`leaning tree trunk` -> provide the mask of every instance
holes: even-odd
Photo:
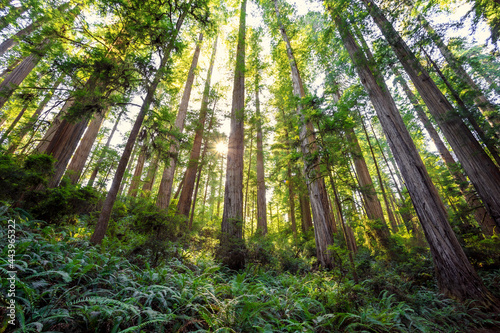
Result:
[[[367,59],[353,37],[345,20],[335,14],[334,19],[340,33],[343,42],[357,71],[361,81],[368,93],[380,121],[388,142],[405,181],[416,211],[428,240],[433,258],[438,286],[445,295],[462,300],[476,300],[486,307],[498,309],[498,300],[487,290],[470,264],[449,223],[447,213],[435,187],[432,182],[404,123],[384,81],[383,76],[378,72],[372,72]]]
[[[226,180],[224,198],[224,207],[221,225],[220,247],[218,251],[218,257],[222,260],[223,264],[232,269],[242,269],[245,264],[245,247],[243,237],[243,168],[244,146],[245,90],[245,46],[246,24],[246,0],[242,0],[241,5],[235,68],[231,115],[230,136],[229,134],[226,173]]]
[[[257,232],[261,232],[263,235],[267,234],[267,218],[266,214],[267,210],[266,205],[266,190],[265,181],[264,164],[262,124],[262,116],[260,111],[259,88],[259,80],[256,78],[256,87],[255,92],[256,98],[257,138],[256,136],[257,146],[256,156],[257,158],[256,162],[257,176]],[[296,229],[294,225],[294,221],[292,221],[292,227]]]
[[[437,149],[448,170],[453,177],[466,201],[471,208],[474,209],[474,216],[479,225],[482,229],[485,235],[492,235],[495,231],[496,227],[495,221],[489,215],[480,201],[477,195],[470,189],[468,189],[468,182],[464,174],[460,172],[454,159],[442,140],[422,107],[404,79],[395,67],[393,70],[397,79],[414,108],[420,121],[423,125]],[[500,232],[498,229],[496,232]]]
[[[24,59],[4,80],[0,85],[0,109],[3,107],[13,93],[17,88],[31,72],[35,67],[44,55],[46,47],[49,43],[49,39],[45,39],[37,48],[34,52]],[[4,120],[0,122],[0,126],[3,124]]]
[[[177,207],[179,213],[187,217],[191,206],[195,177],[198,167],[202,141],[204,132],[204,128],[208,107],[212,73],[215,59],[218,37],[216,37],[214,44],[204,89],[203,93],[202,102],[199,115],[192,148],[189,159],[187,170],[186,182],[184,183]]]
[[[93,171],[87,184],[87,186],[91,186],[92,187],[99,171],[100,167],[104,160],[105,150],[109,149],[110,144],[115,132],[116,132],[119,123],[122,115],[125,112],[123,111],[119,113],[119,114],[112,129],[110,134],[104,147],[104,149],[101,153]]]
[[[105,118],[105,111],[101,112],[98,112],[92,120],[79,145],[66,171],[67,175],[68,174],[72,184],[76,184],[79,180],[81,176],[86,162],[90,154],[93,145],[97,137],[102,124]]]
[[[147,158],[149,145],[148,135],[146,130],[144,130],[143,135],[141,148],[132,179],[130,186],[128,190],[128,196],[136,197],[141,179],[145,162]]]
[[[438,34],[422,14],[417,14],[418,19],[440,51],[442,55],[446,60],[459,79],[465,86],[467,90],[472,92],[474,96],[473,98],[474,102],[492,127],[496,127],[500,125],[500,119],[494,105],[490,102],[478,86],[453,54],[439,34]],[[412,6],[408,1],[406,1],[408,5]]]
[[[360,146],[353,128],[346,130],[346,136],[351,145],[352,150],[351,154],[356,171],[357,177],[360,187],[360,191],[362,195],[366,213],[368,218],[370,221],[367,225],[377,242],[389,255],[389,257],[394,257],[395,255],[392,248],[389,229],[385,220],[381,204],[376,193],[375,188]]]
[[[154,152],[153,158],[152,159],[148,167],[148,169],[144,183],[142,188],[142,192],[141,196],[146,197],[150,195],[154,182],[158,168],[159,160],[159,152]]]
[[[396,54],[421,96],[433,116],[438,123],[448,141],[478,193],[491,217],[495,220],[496,225],[500,228],[500,171],[496,166],[477,141],[446,98],[438,88],[435,83],[407,45],[391,24],[384,16],[373,0],[363,0],[375,22]]]
[[[175,29],[171,36],[169,41],[164,50],[159,67],[151,83],[147,89],[147,93],[138,115],[129,136],[123,153],[121,157],[110,189],[104,203],[95,229],[90,241],[94,244],[100,244],[105,236],[112,209],[120,188],[120,184],[123,178],[134,145],[145,117],[153,101],[156,90],[165,72],[164,70],[166,66],[183,22],[187,12],[184,10],[177,21]]]
[[[179,140],[173,137],[173,142],[170,147],[169,154],[169,160],[166,164],[160,184],[156,205],[160,208],[164,209],[168,208],[170,201],[176,166],[179,147]],[[203,34],[200,33],[198,42],[196,44],[191,66],[188,75],[175,123],[174,128],[179,134],[183,132],[186,116],[196,69],[200,52],[200,48],[203,38]]]
[[[300,131],[301,150],[304,157],[304,165],[306,178],[310,199],[313,217],[317,257],[319,262],[323,267],[328,269],[333,268],[334,264],[333,254],[329,248],[333,243],[332,217],[330,211],[329,203],[324,181],[320,173],[318,157],[315,157],[313,161],[305,161],[310,156],[316,156],[317,148],[315,141],[314,129],[310,121],[306,122],[301,103],[297,107],[297,112],[301,120]],[[296,97],[301,98],[305,98],[305,93],[300,75],[294,55],[287,35],[283,25],[281,22],[278,7],[277,0],[273,0],[281,34],[286,44],[287,54],[291,68],[293,88],[293,92]]]
[[[18,114],[14,120],[10,125],[5,131],[0,139],[0,145],[2,145],[4,141],[9,135],[14,128],[21,119],[26,111],[28,107],[28,102],[26,102],[26,103]]]

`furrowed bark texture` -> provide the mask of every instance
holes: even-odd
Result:
[[[177,21],[175,29],[168,44],[164,50],[160,65],[150,85],[147,89],[147,93],[138,115],[129,136],[123,153],[121,157],[110,189],[104,203],[95,229],[90,241],[94,244],[100,244],[105,236],[112,209],[120,188],[120,184],[122,180],[136,140],[145,117],[154,98],[157,87],[164,75],[164,70],[170,57],[170,54],[174,46],[174,43],[178,35],[187,11],[184,10]]]
[[[315,161],[308,162],[304,159],[304,165],[307,185],[309,193],[313,217],[317,256],[319,263],[325,268],[329,269],[334,267],[333,253],[327,248],[333,244],[332,218],[330,210],[329,203],[324,181],[320,174],[317,157]],[[290,42],[280,18],[277,1],[274,2],[281,34],[286,44],[287,55],[290,63],[293,86],[293,91],[295,96],[301,98],[305,97],[305,93],[300,75],[291,47]],[[305,158],[314,154],[317,150],[313,126],[310,121],[306,121],[300,103],[297,107],[297,111],[301,121],[300,130],[301,149],[302,153]]]
[[[86,162],[90,154],[93,145],[98,135],[101,126],[105,118],[105,112],[98,112],[92,120],[89,125],[87,130],[84,135],[66,171],[69,175],[72,184],[76,184],[80,178]]]
[[[439,288],[446,295],[460,300],[473,299],[488,307],[497,307],[498,302],[486,289],[470,264],[457,239],[449,223],[445,208],[429,176],[397,108],[380,74],[372,71],[368,64],[369,63],[353,37],[346,22],[338,16],[333,16],[345,46],[355,66],[361,81],[368,93],[380,121],[390,147],[405,181],[416,211],[420,220],[430,247]]]
[[[243,172],[244,138],[245,92],[245,46],[246,24],[246,0],[241,1],[240,21],[236,54],[236,66],[235,70],[232,103],[230,132],[228,146],[223,217],[222,216],[219,256],[223,263],[232,269],[241,269],[245,266],[243,232]]]
[[[496,225],[500,228],[500,171],[485,152],[443,94],[401,37],[384,16],[381,11],[372,0],[363,0],[375,22],[396,54],[399,60],[408,74],[431,113],[439,125],[452,148],[477,191],[490,215],[495,221]]]
[[[171,197],[176,165],[177,161],[177,156],[180,142],[175,138],[173,138],[173,142],[170,147],[169,153],[170,157],[166,164],[160,184],[156,205],[160,208],[167,209],[169,205]],[[200,33],[198,42],[196,44],[191,66],[188,75],[183,94],[174,126],[174,127],[179,133],[183,133],[184,126],[193,84],[195,76],[195,72],[200,54],[200,46],[204,36]]]
[[[420,121],[423,125],[437,149],[448,170],[455,180],[458,185],[460,190],[466,201],[473,210],[474,208],[474,216],[479,225],[482,229],[484,234],[491,235],[496,232],[500,232],[496,226],[495,221],[491,218],[475,193],[470,189],[468,189],[468,182],[464,174],[457,169],[456,161],[455,160],[441,139],[437,131],[434,127],[417,99],[404,79],[396,69],[393,69],[398,81],[402,87],[406,95],[412,104]]]
[[[190,209],[193,195],[193,191],[195,183],[196,173],[198,168],[201,148],[209,102],[209,96],[211,84],[211,80],[217,47],[218,37],[216,37],[213,48],[203,94],[195,135],[187,169],[186,179],[181,192],[177,208],[179,213],[187,217]]]

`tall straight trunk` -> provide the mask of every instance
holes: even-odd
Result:
[[[443,57],[444,57],[461,82],[467,89],[473,93],[473,99],[475,104],[485,117],[491,126],[495,127],[500,125],[500,118],[495,107],[488,99],[464,68],[445,43],[443,39],[433,28],[423,15],[417,14],[418,19],[431,38],[438,48]],[[411,1],[405,1],[407,5],[412,6]]]
[[[378,244],[388,253],[390,257],[394,256],[391,242],[389,229],[386,223],[381,204],[379,200],[370,174],[360,146],[353,128],[346,131],[346,136],[351,144],[352,153],[351,154],[356,172],[367,216],[370,221],[367,226],[372,233]]]
[[[186,182],[184,184],[179,200],[177,209],[179,213],[185,216],[188,216],[191,204],[193,192],[195,177],[198,167],[202,141],[204,133],[204,128],[208,109],[210,88],[211,86],[211,80],[216,53],[218,37],[215,38],[214,44],[204,89],[200,111],[196,127],[193,145],[190,155],[187,170]],[[214,112],[215,108],[216,101],[214,103]]]
[[[330,212],[329,203],[324,181],[320,173],[318,157],[315,157],[313,161],[308,161],[308,156],[315,156],[318,149],[315,140],[316,140],[312,123],[306,120],[300,102],[297,106],[297,112],[300,118],[300,132],[301,150],[304,157],[304,167],[309,194],[313,217],[317,256],[319,262],[323,267],[328,269],[333,268],[334,264],[333,254],[328,248],[333,245],[332,217]],[[305,98],[305,93],[302,81],[290,43],[284,27],[280,19],[277,0],[274,0],[275,9],[280,31],[283,39],[286,44],[287,55],[290,63],[294,95],[299,98]]]
[[[140,145],[136,144],[138,145],[134,145],[132,153],[127,164],[127,166],[126,170],[131,170],[132,168],[135,164],[136,160],[136,156],[140,151]],[[124,195],[125,189],[128,184],[129,177],[130,179],[132,175],[129,171],[129,173],[125,173],[119,188],[118,195],[120,196]]]
[[[175,172],[180,142],[177,138],[172,137],[172,143],[169,150],[169,159],[166,163],[160,184],[156,205],[162,209],[167,209],[170,203]],[[179,132],[179,134],[183,132],[186,117],[193,83],[194,82],[195,74],[200,52],[200,48],[203,38],[203,34],[200,32],[193,56],[191,65],[185,85],[174,126],[174,130]]]
[[[0,45],[0,56],[4,54],[8,51],[13,47],[19,44],[19,40],[23,37],[32,33],[37,27],[36,23],[31,23],[26,27],[17,32],[16,34],[9,38],[3,41]]]
[[[255,95],[256,101],[256,118],[257,134],[256,138],[257,144],[256,156],[257,158],[256,162],[257,176],[257,232],[261,232],[263,235],[267,234],[267,227],[266,190],[265,181],[264,162],[263,145],[262,122],[262,116],[260,111],[259,88],[259,80],[256,79]],[[292,229],[297,229],[294,225],[296,221],[292,221]]]
[[[457,114],[450,103],[438,88],[435,83],[407,45],[391,24],[384,16],[373,0],[363,0],[375,22],[395,52],[399,60],[405,69],[431,113],[439,125],[462,165],[467,175],[476,189],[490,215],[495,221],[496,225],[500,228],[500,171],[489,157]]]
[[[104,203],[95,229],[90,241],[94,244],[100,244],[105,236],[112,209],[120,188],[120,184],[123,178],[134,145],[145,117],[154,98],[157,87],[164,75],[166,66],[183,22],[187,12],[185,9],[180,15],[177,21],[175,30],[172,34],[168,43],[164,49],[159,67],[151,83],[147,88],[147,93],[135,122],[132,128],[123,153],[121,157],[110,189]]]
[[[174,195],[174,199],[177,199],[186,180],[186,173],[185,171],[181,180],[178,185],[177,189]]]
[[[24,59],[18,66],[14,69],[10,73],[0,84],[0,109],[3,107],[13,93],[17,88],[31,72],[34,69],[45,53],[44,49],[46,48],[49,43],[49,39],[45,39],[35,51]],[[2,117],[3,120],[0,123],[0,127],[5,120],[4,114]]]
[[[99,171],[101,165],[104,160],[105,150],[109,149],[110,144],[113,137],[116,131],[122,115],[123,115],[124,111],[121,111],[118,115],[118,116],[113,127],[104,147],[104,150],[102,151],[100,156],[93,171],[87,184],[87,186],[91,186],[92,187]]]
[[[220,246],[218,256],[226,266],[232,269],[239,269],[243,268],[245,264],[245,260],[244,256],[245,246],[243,238],[243,169],[244,147],[245,89],[245,46],[246,24],[246,0],[242,0],[241,5],[235,68],[231,115],[230,136],[229,134],[227,159],[225,193],[224,196],[224,208],[221,226]]]
[[[243,225],[245,224],[246,218],[248,215],[248,207],[247,203],[248,203],[249,182],[250,178],[250,174],[252,163],[253,142],[253,127],[251,127],[250,135],[250,147],[248,165],[247,173],[247,177],[245,187],[244,203],[243,208],[243,213],[244,211],[243,218]]]
[[[132,179],[127,195],[132,197],[136,197],[141,179],[145,162],[147,158],[149,145],[148,135],[145,129],[143,135],[141,148]]]
[[[153,152],[153,157],[150,163],[142,189],[142,193],[141,196],[144,197],[149,196],[150,193],[152,189],[157,171],[159,162],[159,152]]]
[[[220,206],[222,195],[222,186],[223,168],[224,157],[221,153],[221,162],[220,167],[219,184],[218,190],[217,207],[217,211],[216,209],[217,214],[216,214],[218,219],[219,218],[220,210]]]
[[[299,193],[299,198],[301,217],[301,224],[302,230],[304,233],[308,231],[312,228],[313,228],[313,224],[310,205],[309,198],[308,194],[305,194]]]
[[[97,137],[102,124],[105,118],[105,111],[97,113],[90,123],[87,130],[84,135],[66,171],[69,175],[72,184],[76,184],[79,180],[86,162],[90,154],[93,145]]]
[[[209,186],[212,167],[212,162],[211,160],[208,166],[207,179],[205,184],[205,188],[202,205],[202,210],[201,215],[204,216],[206,205],[207,200],[208,188]],[[214,190],[212,186],[212,192],[211,196],[213,197]],[[212,200],[211,205],[213,205],[213,201]]]
[[[395,218],[389,203],[385,189],[384,183],[381,174],[378,163],[367,131],[364,123],[364,119],[361,118],[361,124],[366,137],[369,148],[374,164],[377,175],[377,177],[386,209],[391,227],[393,233],[397,233],[398,229]],[[361,112],[360,115],[361,116]]]
[[[14,153],[21,142],[24,138],[28,132],[34,125],[38,119],[40,115],[52,97],[54,92],[58,87],[62,81],[65,75],[61,75],[55,82],[50,91],[46,94],[44,98],[35,111],[28,122],[24,125],[21,128],[17,134],[17,138],[15,143],[11,144],[8,150],[9,153]]]
[[[189,222],[189,227],[191,230],[194,214],[194,210],[196,205],[196,201],[199,187],[199,183],[201,178],[202,171],[205,164],[205,158],[208,148],[208,141],[206,136],[203,141],[204,141],[204,146],[203,151],[201,155],[201,160],[198,167],[197,173],[197,177],[194,194],[193,195],[193,200]],[[209,123],[207,130],[207,134],[210,133],[213,124],[215,113],[215,104],[214,107]],[[209,177],[210,173],[208,173],[207,182],[208,182]],[[206,198],[206,193],[205,196]]]
[[[340,198],[335,185],[332,174],[331,167],[328,165],[329,178],[331,187],[334,194],[335,202],[338,214],[339,222],[341,226],[348,251],[348,255],[351,268],[351,271],[353,275],[354,282],[357,284],[359,283],[359,279],[356,271],[353,257],[353,253],[355,253],[355,248],[351,242],[351,240],[348,234],[343,215],[341,203]]]
[[[438,133],[427,116],[424,110],[404,79],[394,67],[393,70],[399,83],[402,87],[406,95],[412,104],[420,121],[423,125],[437,149],[439,154],[444,162],[446,167],[455,180],[461,192],[469,206],[474,210],[474,217],[486,235],[492,235],[495,231],[495,222],[487,212],[476,194],[470,189],[468,189],[469,184],[464,174],[459,170],[455,160],[441,139]]]
[[[445,295],[462,300],[472,299],[487,307],[498,309],[498,300],[487,290],[470,264],[449,223],[445,208],[432,182],[404,123],[401,116],[381,74],[369,67],[369,63],[351,33],[345,20],[338,16],[334,15],[334,19],[344,44],[357,71],[361,81],[368,93],[375,109],[392,151],[405,181],[416,211],[428,240],[433,258],[438,286]]]

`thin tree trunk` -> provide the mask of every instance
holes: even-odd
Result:
[[[128,190],[128,194],[127,195],[136,198],[143,171],[144,165],[146,161],[148,153],[149,143],[149,137],[146,129],[144,129],[142,136],[142,143],[138,159],[136,165],[134,173],[132,177],[132,180]]]
[[[475,219],[481,227],[485,235],[492,235],[495,231],[496,224],[492,218],[488,214],[478,197],[469,187],[468,182],[464,174],[459,170],[455,160],[448,150],[422,107],[419,103],[417,98],[413,93],[406,82],[397,70],[398,69],[393,68],[395,74],[406,95],[412,104],[417,114],[417,116],[423,125],[437,149],[448,170],[453,177],[466,201],[474,212]]]
[[[210,161],[208,168],[207,177],[204,194],[202,205],[202,210],[201,215],[204,216],[206,204],[207,200],[206,202],[207,197],[209,184],[210,180],[211,173],[212,167],[211,169],[212,164],[210,163],[213,161]],[[212,190],[212,197],[214,192],[215,192],[211,186]],[[213,205],[213,201],[212,200],[211,205]],[[213,212],[213,209],[212,210]]]
[[[72,183],[72,184],[76,184],[80,178],[84,167],[89,155],[90,155],[91,149],[97,137],[102,124],[105,118],[105,112],[98,112],[92,120],[79,145],[66,171]]]
[[[195,176],[198,168],[198,163],[204,131],[205,122],[208,109],[211,80],[215,60],[218,38],[216,37],[213,48],[203,94],[201,106],[194,137],[193,146],[191,151],[187,169],[186,181],[184,184],[177,207],[179,214],[188,216],[191,204],[193,192]],[[217,101],[214,101],[214,113],[215,111],[215,106]]]
[[[443,56],[457,76],[457,78],[468,88],[466,89],[473,93],[473,99],[475,104],[485,117],[491,126],[494,127],[500,125],[500,119],[494,106],[487,98],[478,86],[446,45],[441,37],[428,22],[423,15],[417,13],[417,17],[422,25],[438,48]],[[406,1],[406,4],[413,7],[410,1]]]
[[[300,118],[300,134],[301,148],[304,159],[304,167],[313,215],[317,257],[319,262],[324,268],[331,269],[334,265],[333,252],[329,249],[333,244],[333,232],[331,228],[332,224],[328,198],[323,178],[320,173],[318,157],[315,157],[312,162],[306,161],[310,155],[315,156],[317,151],[316,140],[312,123],[305,120],[301,104],[297,104],[297,113]],[[282,23],[281,23],[277,0],[274,0],[275,9],[280,31],[283,39],[286,44],[287,55],[290,63],[294,95],[299,98],[305,98],[305,93],[300,75],[287,34]]]
[[[263,235],[267,234],[267,225],[266,192],[265,180],[264,163],[263,145],[262,122],[262,116],[260,111],[259,88],[259,81],[256,77],[256,87],[255,91],[256,103],[256,117],[257,135],[256,139],[257,143],[256,159],[257,179],[257,232],[261,232]],[[292,224],[292,229],[296,231],[295,221],[293,219]]]
[[[463,300],[469,299],[476,300],[485,306],[498,309],[498,302],[491,293],[489,293],[470,264],[457,239],[449,223],[445,208],[432,182],[413,142],[406,128],[381,74],[377,72],[373,73],[368,64],[369,63],[350,32],[346,22],[338,16],[334,15],[334,19],[344,44],[357,71],[361,81],[368,93],[376,111],[394,156],[402,173],[417,213],[421,222],[432,253],[439,289],[446,295]]]
[[[382,179],[381,174],[375,154],[367,131],[361,113],[359,113],[361,118],[361,124],[366,137],[367,142],[370,150],[375,167],[379,184],[382,194],[386,209],[389,219],[391,227],[393,233],[397,233],[398,229],[395,218],[390,206],[385,189],[383,180]]]
[[[0,146],[5,141],[11,132],[12,131],[23,116],[26,111],[28,107],[28,103],[26,103],[16,117],[9,127],[7,128],[0,139]]]
[[[90,241],[94,244],[100,244],[105,236],[111,212],[119,190],[132,150],[147,112],[154,99],[154,95],[157,87],[164,75],[164,69],[168,61],[181,27],[183,21],[188,11],[183,11],[177,21],[175,29],[168,43],[163,52],[163,56],[158,69],[151,84],[147,89],[147,93],[142,106],[129,136],[123,153],[121,157],[110,189],[104,203],[95,229]]]
[[[302,231],[305,233],[310,230],[313,226],[313,225],[310,206],[309,197],[306,193],[306,195],[299,193],[299,198],[301,217],[301,221]]]
[[[180,142],[177,138],[173,137],[173,142],[170,147],[169,154],[169,159],[166,163],[159,189],[156,205],[162,209],[167,209],[170,203],[172,188],[177,161],[177,156]],[[178,133],[182,133],[184,128],[185,120],[190,99],[193,82],[194,82],[195,74],[200,52],[200,48],[203,38],[203,34],[199,33],[199,38],[194,51],[192,62],[186,82],[183,94],[175,122],[174,126],[174,130],[178,131]]]
[[[153,159],[152,159],[148,168],[147,174],[142,188],[142,192],[141,196],[144,197],[149,196],[151,192],[154,182],[158,167],[159,161],[159,152],[154,152]]]
[[[245,246],[243,238],[243,195],[242,191],[243,183],[244,134],[245,102],[245,46],[246,24],[246,0],[241,0],[240,21],[236,54],[236,65],[234,77],[234,81],[232,101],[230,133],[229,137],[228,146],[225,190],[224,199],[224,208],[221,229],[220,248],[218,252],[218,257],[222,260],[223,264],[232,269],[242,269],[245,264]]]
[[[22,127],[17,134],[17,142],[9,146],[8,153],[14,153],[18,147],[20,143],[24,138],[28,132],[34,125],[38,119],[40,115],[52,97],[54,92],[58,87],[62,81],[65,75],[61,75],[55,82],[51,89],[46,95],[33,114],[28,122],[24,125]]]
[[[389,229],[386,223],[381,204],[376,193],[374,185],[355,133],[353,129],[348,129],[346,132],[346,136],[351,144],[352,151],[351,155],[355,166],[357,177],[365,207],[367,216],[370,221],[367,225],[368,229],[373,232],[373,235],[379,245],[388,253],[390,257],[394,257]]]
[[[174,195],[174,199],[177,199],[180,193],[184,183],[185,183],[187,174],[187,169],[184,173],[182,178],[179,184],[178,185],[177,189]]]
[[[220,214],[220,206],[222,195],[222,185],[223,169],[223,165],[224,157],[221,153],[221,162],[220,167],[219,184],[218,192],[217,205],[217,218],[219,218]]]
[[[246,180],[244,201],[243,210],[244,214],[243,215],[243,225],[245,224],[246,218],[248,215],[248,204],[247,206],[248,198],[249,182],[250,178],[250,174],[252,162],[253,142],[253,126],[251,127],[250,136],[250,144],[249,159],[247,172],[247,176]]]
[[[118,116],[113,127],[102,152],[99,158],[87,184],[87,186],[91,186],[92,187],[99,171],[101,165],[104,159],[105,151],[105,150],[109,149],[110,144],[113,137],[116,131],[122,115],[125,111],[121,111]]]
[[[363,0],[375,22],[393,49],[423,99],[429,110],[436,120],[463,167],[467,175],[476,189],[490,215],[495,221],[496,225],[500,228],[500,171],[489,157],[457,114],[450,103],[438,88],[425,69],[420,63],[397,32],[387,20],[373,0]]]

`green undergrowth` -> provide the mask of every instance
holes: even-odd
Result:
[[[15,269],[17,273],[16,288],[16,327],[8,325],[6,313],[8,282],[2,277],[0,292],[0,332],[282,332],[472,332],[483,327],[491,328],[498,323],[477,309],[465,307],[436,293],[429,261],[423,257],[420,266],[407,267],[399,265],[392,266],[378,262],[366,252],[358,254],[356,264],[362,280],[358,285],[346,278],[331,272],[301,268],[290,273],[283,264],[280,268],[263,263],[249,263],[244,271],[237,272],[229,271],[213,261],[211,256],[191,253],[165,260],[153,267],[146,256],[115,248],[91,246],[88,241],[89,233],[79,226],[51,227],[33,219],[23,210],[1,209],[0,214],[0,247],[2,252],[0,266],[3,276],[11,270],[7,258],[7,224],[9,219],[17,221]],[[498,284],[500,272],[491,271],[485,275],[485,283]]]

